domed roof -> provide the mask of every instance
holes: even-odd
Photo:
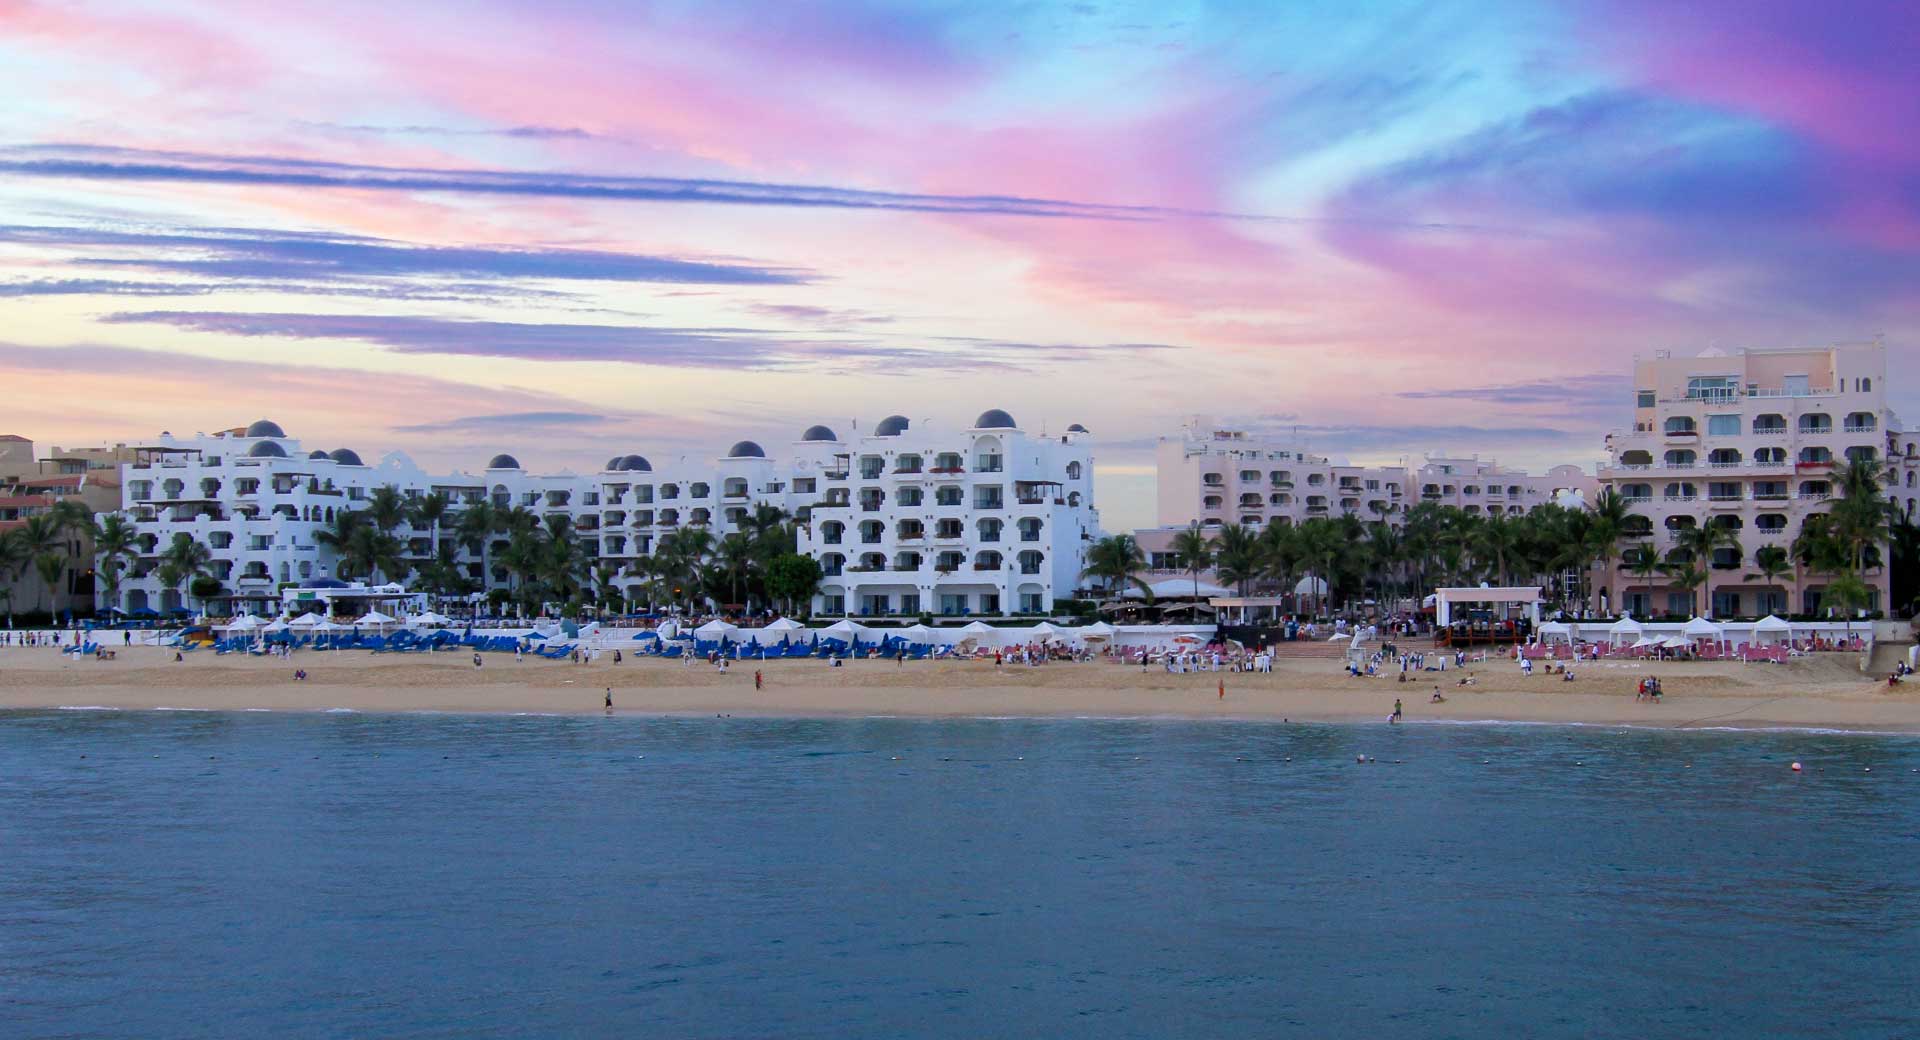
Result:
[[[487,469],[492,470],[517,470],[522,468],[519,462],[512,455],[502,453],[495,456],[488,462]]]
[[[650,462],[645,458],[637,454],[630,454],[620,458],[614,468],[621,471],[642,472],[651,472]]]
[[[314,450],[306,457],[310,460],[331,460],[331,456],[326,452],[322,450]]]
[[[606,471],[618,471],[622,469],[623,457],[619,456],[615,456],[607,461],[603,468]]]
[[[287,436],[278,424],[270,420],[263,419],[254,422],[246,428],[245,436],[251,438],[278,437]]]
[[[352,449],[340,448],[330,453],[329,457],[338,464],[348,466],[363,466],[364,464],[359,456]]]
[[[802,441],[813,442],[837,442],[838,438],[834,431],[823,425],[813,425],[806,429],[802,436]]]
[[[750,441],[742,441],[732,445],[727,454],[726,458],[766,458],[765,452],[757,443]]]
[[[910,422],[905,416],[893,415],[885,418],[876,426],[874,432],[874,436],[897,436],[906,431],[910,426]]]
[[[281,458],[286,458],[287,454],[282,446],[276,442],[269,440],[264,440],[252,446],[248,453],[249,457],[262,458],[266,457]]]
[[[974,424],[974,429],[1012,429],[1017,428],[1017,423],[1006,411],[999,409],[990,409],[978,416]]]
[[[1083,425],[1078,423],[1073,423],[1068,428],[1068,433],[1089,433],[1088,429]]]

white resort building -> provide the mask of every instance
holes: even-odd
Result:
[[[353,449],[310,450],[271,421],[182,439],[166,434],[130,448],[120,505],[142,532],[138,554],[123,581],[119,608],[168,610],[184,606],[183,589],[164,586],[158,574],[161,554],[181,532],[210,547],[224,607],[272,611],[283,587],[338,580],[336,558],[315,538],[343,510],[365,509],[375,489],[391,484],[405,500],[442,492],[451,504],[438,532],[403,521],[395,531],[411,559],[430,559],[438,546],[453,545],[459,567],[485,589],[506,588],[510,574],[498,561],[505,534],[474,551],[450,533],[459,510],[476,503],[566,516],[589,563],[621,566],[655,552],[664,534],[685,527],[704,528],[717,540],[748,525],[760,505],[775,507],[798,522],[798,549],[819,561],[825,576],[813,605],[816,614],[992,614],[1048,611],[1076,588],[1086,546],[1096,531],[1089,435],[1078,425],[1057,438],[1030,434],[996,408],[960,430],[896,416],[844,441],[827,426],[810,427],[778,460],[753,441],[740,441],[717,459],[683,457],[657,466],[640,454],[615,456],[598,475],[528,473],[512,455],[496,455],[478,473],[429,474],[399,451],[368,465]],[[624,573],[615,583],[635,597],[642,579]]]

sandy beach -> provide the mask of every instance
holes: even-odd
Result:
[[[1427,673],[1414,682],[1347,678],[1332,661],[1281,661],[1271,674],[1231,673],[1172,674],[1103,662],[996,667],[990,662],[850,662],[838,669],[818,660],[763,663],[764,689],[754,690],[754,664],[736,665],[724,676],[707,665],[634,658],[579,664],[488,655],[477,670],[466,652],[400,656],[364,652],[302,653],[290,661],[198,652],[177,663],[169,649],[121,649],[116,660],[72,659],[45,648],[0,650],[0,708],[90,707],[136,709],[431,711],[491,713],[602,713],[605,690],[612,687],[616,713],[799,716],[900,716],[1171,717],[1321,721],[1384,720],[1397,697],[1404,701],[1407,721],[1492,721],[1681,727],[1793,727],[1920,732],[1920,685],[1890,688],[1860,676],[1857,655],[1833,653],[1779,667],[1731,663],[1591,664],[1578,668],[1572,684],[1541,673],[1527,678],[1505,660],[1471,668],[1476,685],[1457,687],[1460,672]],[[1635,700],[1634,688],[1645,675],[1659,675],[1668,694],[1662,703]],[[1448,701],[1428,703],[1436,683]],[[293,679],[296,667],[309,672],[306,682]]]

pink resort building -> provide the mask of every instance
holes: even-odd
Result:
[[[1857,457],[1887,463],[1888,492],[1899,511],[1913,515],[1920,462],[1913,434],[1903,433],[1887,403],[1885,346],[1869,343],[1786,350],[1706,351],[1694,357],[1676,357],[1665,350],[1635,361],[1633,427],[1607,435],[1608,462],[1599,470],[1601,484],[1614,490],[1645,520],[1653,548],[1664,555],[1675,546],[1680,531],[1709,523],[1731,528],[1740,544],[1716,551],[1708,572],[1712,615],[1718,617],[1817,612],[1830,575],[1799,572],[1769,580],[1754,574],[1754,554],[1765,545],[1790,548],[1806,518],[1827,511],[1836,488],[1836,470]],[[1601,582],[1620,593],[1620,602],[1636,616],[1690,613],[1693,594],[1664,584],[1661,575],[1635,576],[1621,562]],[[1888,597],[1889,569],[1881,562],[1862,575],[1875,594],[1872,609],[1883,609]]]

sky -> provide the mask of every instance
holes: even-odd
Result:
[[[1152,443],[1198,413],[1365,463],[1446,450],[1528,467],[1599,459],[1604,432],[1628,421],[1634,354],[1886,340],[1897,411],[1920,419],[1920,62],[1920,7],[1884,0],[1258,3],[497,2],[0,2],[0,429],[64,447],[225,428],[269,417],[312,447],[399,450],[434,468],[475,469],[500,450],[537,469],[591,471],[612,454],[711,457],[743,437],[777,448],[817,421],[847,432],[894,412],[960,426],[988,407],[1006,408],[1029,430],[1093,429],[1099,504],[1109,530],[1152,523]]]

